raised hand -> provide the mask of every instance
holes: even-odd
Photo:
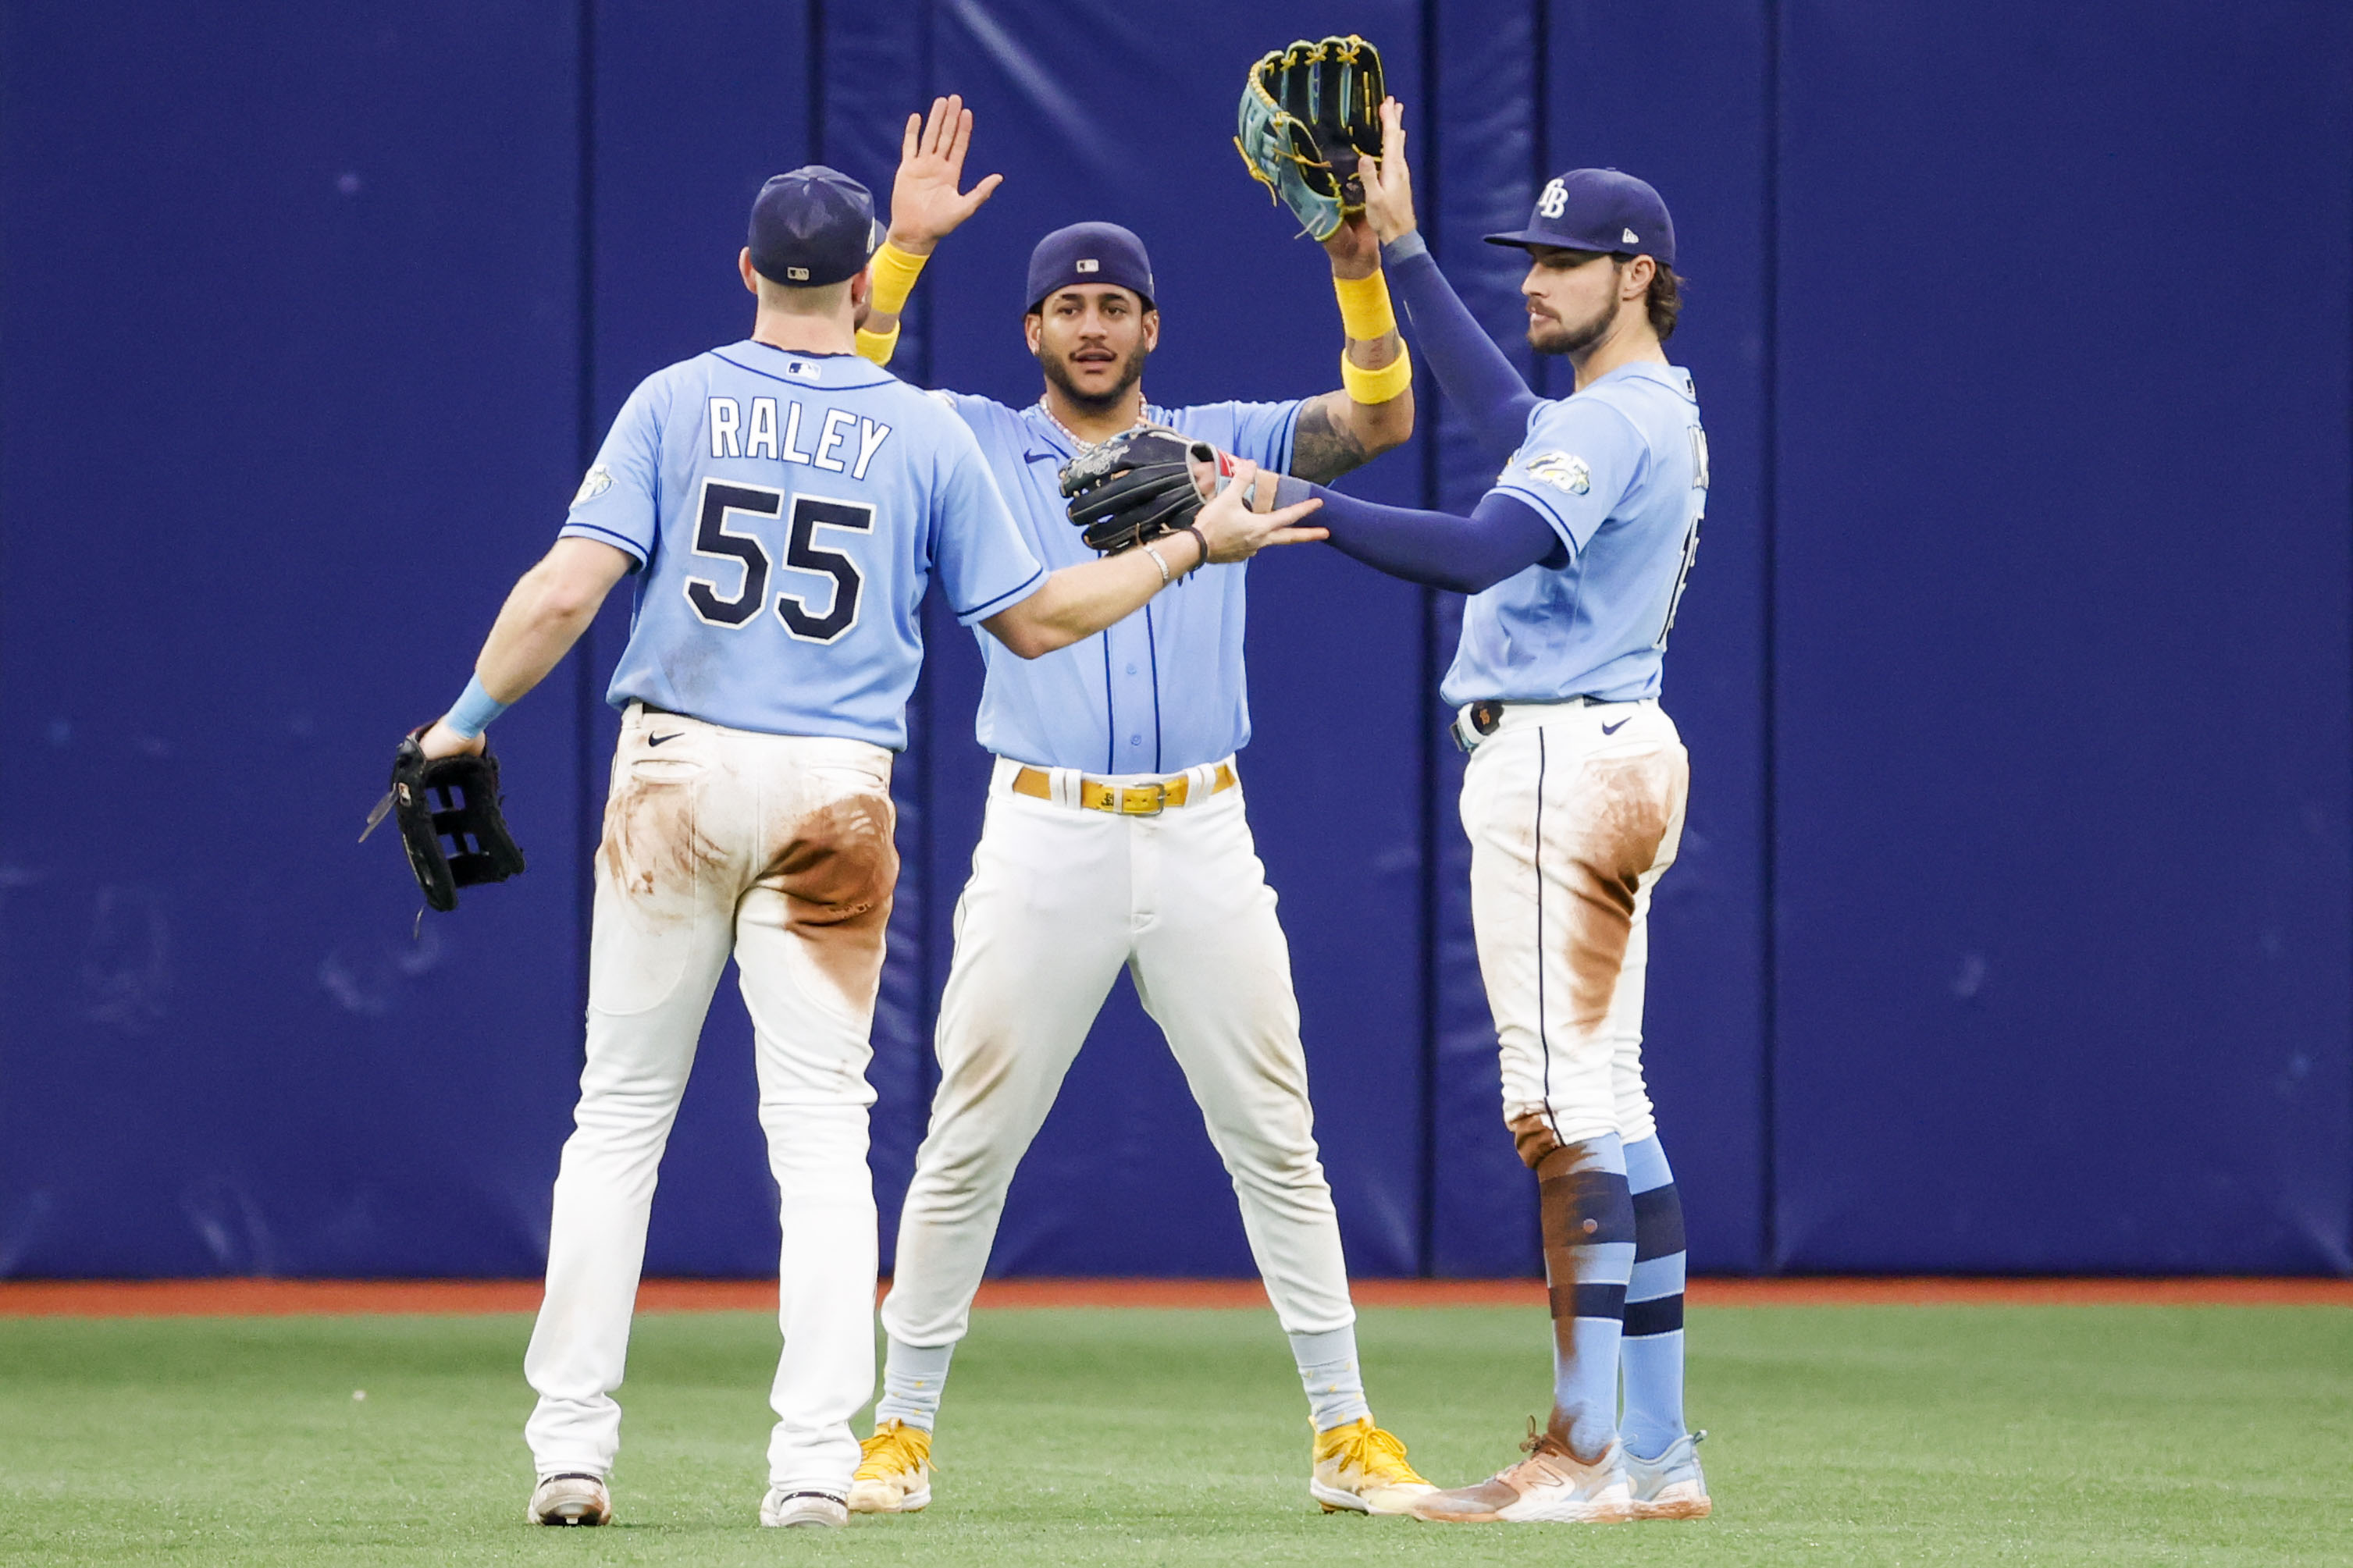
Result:
[[[910,114],[902,140],[902,158],[894,180],[890,213],[890,243],[911,255],[927,256],[940,239],[955,230],[986,202],[1002,182],[1002,174],[990,174],[966,193],[959,190],[975,118],[957,94],[934,100],[927,116]]]
[[[1378,158],[1367,156],[1360,160],[1359,174],[1366,194],[1366,216],[1381,243],[1387,244],[1417,228],[1409,172],[1405,154],[1406,133],[1401,103],[1390,97],[1381,104],[1382,152]]]
[[[1195,521],[1208,545],[1208,561],[1221,563],[1245,560],[1266,546],[1322,541],[1329,536],[1326,529],[1295,526],[1323,504],[1317,498],[1267,512],[1253,512],[1248,505],[1259,471],[1257,464],[1245,460],[1236,464],[1231,483],[1203,505]]]
[[[1333,235],[1321,242],[1331,258],[1335,275],[1349,278],[1366,277],[1377,268],[1380,261],[1378,247],[1380,242],[1363,214],[1345,216]]]

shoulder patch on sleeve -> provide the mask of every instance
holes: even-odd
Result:
[[[1584,458],[1564,451],[1552,450],[1536,454],[1522,465],[1532,479],[1573,496],[1587,494],[1590,489],[1590,468]]]
[[[613,476],[605,465],[599,464],[591,468],[585,476],[570,504],[577,506],[593,500],[608,490],[613,483]]]

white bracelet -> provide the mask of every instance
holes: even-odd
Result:
[[[1166,561],[1148,542],[1141,546],[1144,552],[1154,560],[1160,572],[1161,585],[1166,586],[1172,581],[1170,571]]]

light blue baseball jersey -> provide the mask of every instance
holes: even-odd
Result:
[[[670,366],[643,381],[625,404],[572,506],[561,536],[593,539],[623,549],[639,563],[630,637],[607,693],[616,707],[634,700],[733,728],[774,733],[860,739],[897,751],[906,744],[904,709],[923,654],[918,607],[934,574],[958,618],[970,625],[1018,603],[1043,584],[1047,572],[1025,544],[969,426],[935,401],[855,355],[807,355],[746,340]]]
[[[1248,742],[1250,727],[1243,656],[1246,563],[1197,571],[1106,631],[1033,660],[1021,660],[987,636],[980,638],[987,672],[976,727],[980,744],[999,755],[1031,764],[1103,773],[1171,773],[1226,758]],[[1029,550],[1051,569],[1092,560],[1059,490],[1059,471],[1078,448],[1038,404],[1017,409],[973,394],[934,394],[961,415],[979,441]],[[1299,402],[1222,403],[1171,409],[1146,405],[1145,417],[1278,473],[1288,472]],[[1167,548],[1180,563],[1192,558],[1190,539]]]
[[[1533,565],[1467,599],[1457,653],[1440,689],[1451,705],[1483,700],[1552,701],[1584,695],[1618,702],[1658,695],[1663,650],[1696,549],[1708,484],[1706,445],[1691,376],[1680,367],[1641,362],[1620,367],[1568,398],[1540,403],[1530,416],[1526,437],[1493,488],[1538,510],[1566,545],[1566,563]]]

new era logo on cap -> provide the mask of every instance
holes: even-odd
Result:
[[[1639,236],[1629,226],[1621,231],[1621,241],[1630,244],[1640,244]]]
[[[1080,273],[1096,273],[1100,271],[1100,261],[1094,258],[1081,258],[1074,263],[1074,270]]]

